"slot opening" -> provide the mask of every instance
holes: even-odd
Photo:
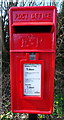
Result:
[[[52,26],[50,25],[46,26],[14,26],[13,29],[14,33],[40,33],[45,32],[43,33],[48,32],[52,32]]]

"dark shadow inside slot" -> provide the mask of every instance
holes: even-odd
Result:
[[[37,33],[42,32],[51,32],[52,28],[52,26],[50,25],[48,26],[15,26],[13,27],[14,33],[36,33],[39,32]]]

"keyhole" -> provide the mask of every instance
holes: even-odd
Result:
[[[36,56],[34,52],[30,53],[29,57],[30,55],[29,59],[31,60],[35,60],[36,58]]]

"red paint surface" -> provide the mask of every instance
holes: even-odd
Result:
[[[9,12],[9,21],[10,39],[10,72],[11,98],[11,108],[12,112],[23,113],[50,114],[52,113],[53,105],[54,87],[54,78],[55,60],[56,42],[56,8],[53,6],[42,6],[40,7],[12,7]],[[41,92],[40,96],[24,96],[24,73],[23,75],[24,70],[23,65],[26,64],[30,64],[41,64]],[[36,59],[34,60],[30,60],[29,57],[31,52],[34,52],[36,55]]]

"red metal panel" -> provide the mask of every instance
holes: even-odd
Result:
[[[39,6],[37,7],[12,7],[9,12],[9,21],[10,39],[10,72],[11,98],[11,108],[12,112],[21,113],[28,113],[45,114],[50,114],[52,113],[53,105],[54,86],[54,78],[55,60],[56,42],[56,7],[52,6]],[[32,63],[32,67],[34,65],[38,66],[38,65],[42,67],[40,68],[39,67],[38,74],[40,75],[39,70],[41,69],[41,78],[39,78],[40,82],[40,86],[39,84],[40,90],[40,94],[38,95],[24,95],[24,84],[25,80],[24,79],[25,74],[24,72],[25,70],[24,65],[26,64],[30,66]],[[31,52],[35,54],[35,59],[33,60],[30,59]],[[32,72],[32,71],[28,73],[30,74],[34,75]],[[35,83],[34,81],[36,87],[37,83],[37,82]],[[33,79],[33,76],[32,77]]]

